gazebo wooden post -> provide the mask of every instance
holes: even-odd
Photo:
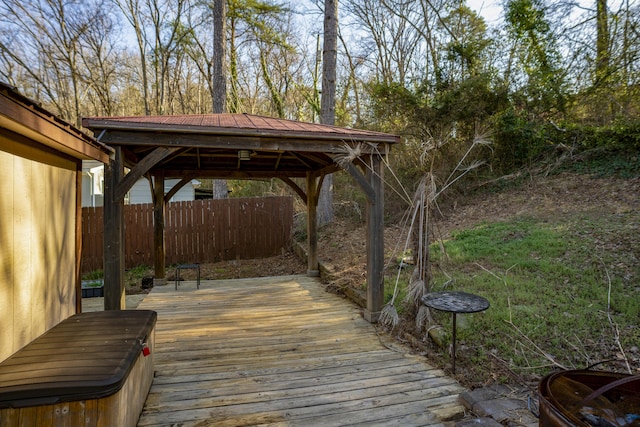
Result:
[[[82,290],[81,271],[82,249],[82,238],[83,234],[82,223],[82,164],[79,160],[76,167],[77,168],[76,179],[76,227],[75,231],[76,237],[75,243],[76,247],[76,266],[75,270],[76,292],[75,305],[76,313],[82,313]]]
[[[384,260],[384,217],[383,166],[381,156],[376,154],[370,156],[370,164],[371,168],[367,170],[366,177],[369,184],[373,190],[374,197],[367,197],[366,227],[367,273],[367,306],[364,312],[365,320],[375,324],[379,319],[383,307],[384,295],[384,282],[383,278]]]
[[[154,207],[154,279],[153,281],[154,285],[167,285],[165,274],[165,242],[164,233],[165,213],[164,172],[161,168],[153,172],[153,187],[154,195],[153,199]]]
[[[318,252],[317,218],[317,206],[318,196],[317,177],[315,173],[310,171],[306,175],[307,213],[307,230],[308,252],[308,266],[307,275],[309,276],[316,277],[320,275],[319,271]]]
[[[125,308],[124,266],[124,220],[123,216],[124,210],[124,197],[116,197],[116,189],[124,175],[124,161],[121,147],[114,147],[115,155],[105,166],[104,189],[104,236],[103,240],[104,248],[104,310],[120,310]]]

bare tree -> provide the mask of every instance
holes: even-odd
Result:
[[[32,82],[28,95],[33,97],[56,110],[59,115],[76,124],[82,114],[83,97],[87,89],[82,81],[86,71],[82,68],[81,54],[82,44],[88,33],[91,26],[103,13],[103,4],[99,0],[80,3],[70,3],[59,0],[26,2],[15,0],[4,0],[0,5],[0,14],[4,26],[11,29],[14,39],[8,44],[4,39],[0,41],[1,57],[18,65]]]
[[[190,32],[184,30],[183,16],[188,5],[187,0],[168,1],[164,0],[115,0],[122,12],[134,31],[139,55],[140,72],[145,105],[145,114],[163,114],[168,108],[168,95],[167,88],[173,74],[179,75],[180,70],[176,66],[176,56],[182,54],[184,41]]]
[[[148,8],[154,34],[152,55],[155,79],[154,83],[155,93],[155,110],[157,114],[166,114],[168,107],[168,96],[167,87],[174,74],[181,69],[177,66],[178,58],[183,52],[183,43],[189,33],[183,27],[183,16],[188,0],[174,0],[170,1],[154,0],[147,0]]]
[[[83,77],[85,83],[88,87],[87,96],[92,102],[94,111],[84,111],[92,115],[112,115],[116,113],[116,104],[114,88],[124,82],[118,78],[118,68],[122,67],[121,56],[114,39],[108,35],[118,31],[117,24],[111,16],[106,14],[97,15],[88,30],[80,53],[83,66],[86,71]]]
[[[145,115],[151,114],[147,59],[147,40],[146,27],[141,20],[142,14],[140,0],[114,0],[123,13],[125,17],[131,25],[134,31],[139,54],[140,68],[140,73],[142,88]]]

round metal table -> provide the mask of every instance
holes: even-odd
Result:
[[[422,297],[422,303],[428,307],[441,311],[453,313],[452,350],[452,371],[455,375],[456,341],[456,317],[457,313],[472,313],[484,311],[489,308],[489,304],[488,300],[481,296],[459,291],[445,291],[429,293]]]

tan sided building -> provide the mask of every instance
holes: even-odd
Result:
[[[81,250],[81,210],[82,160],[108,161],[111,149],[53,115],[18,93],[10,86],[0,83],[0,363],[58,323],[81,310],[81,293],[79,273]]]

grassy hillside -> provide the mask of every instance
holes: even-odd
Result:
[[[507,188],[481,190],[462,198],[435,221],[430,290],[460,290],[484,295],[491,303],[490,309],[483,313],[461,316],[458,332],[457,377],[469,386],[495,381],[534,383],[540,376],[558,368],[584,368],[601,362],[600,368],[640,373],[640,194],[640,178],[597,177],[581,173],[567,172],[558,175],[531,177]],[[415,322],[418,307],[403,301],[412,267],[397,271],[398,260],[406,239],[406,231],[400,226],[388,226],[386,233],[386,249],[389,265],[385,278],[387,301],[391,300],[398,276],[399,295],[395,300],[395,307],[402,320],[390,333],[418,347],[437,364],[448,370],[451,316],[431,310],[428,322]],[[359,225],[341,221],[321,231],[321,256],[337,271],[330,285],[338,290],[353,287],[362,289],[364,285],[364,229]],[[430,328],[439,328],[444,334],[444,347],[439,347],[426,334]]]

